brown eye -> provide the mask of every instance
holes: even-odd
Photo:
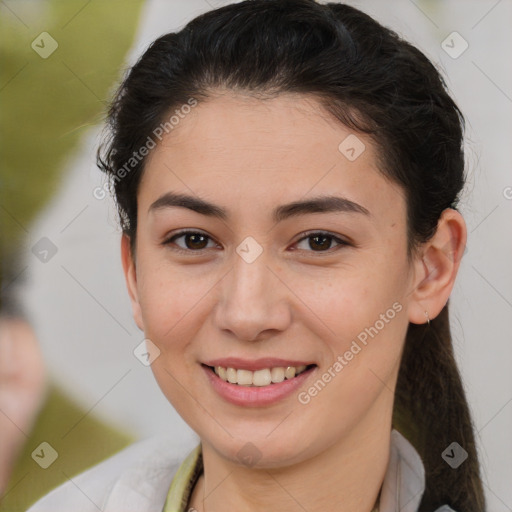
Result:
[[[165,241],[162,245],[167,245],[175,243],[179,250],[193,252],[201,251],[206,248],[209,240],[212,240],[208,236],[204,234],[199,232],[189,231],[184,231],[173,236]],[[175,242],[180,239],[183,239],[183,246]]]
[[[350,244],[333,235],[329,233],[319,232],[313,232],[309,233],[298,242],[299,244],[307,240],[309,241],[306,248],[302,247],[301,250],[306,250],[310,252],[327,252],[331,249],[331,245],[334,240],[339,246],[345,246]]]
[[[309,237],[310,243],[311,244],[309,244],[312,249],[316,250],[317,248],[321,250],[328,249],[330,248],[332,240],[332,237],[327,236],[323,235],[316,235],[318,236]]]
[[[184,235],[185,244],[187,248],[194,249],[202,249],[206,247],[207,243],[208,242],[205,243],[206,239],[208,238],[203,235],[199,234],[188,234]]]

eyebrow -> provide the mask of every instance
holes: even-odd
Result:
[[[365,207],[346,198],[337,196],[319,196],[301,201],[296,201],[276,207],[272,213],[272,218],[274,222],[280,222],[289,218],[307,214],[316,213],[341,212],[346,213],[357,213],[371,216],[370,212]],[[186,208],[206,216],[220,219],[225,221],[229,219],[228,210],[200,198],[183,194],[168,192],[160,197],[150,205],[148,212],[174,207]]]

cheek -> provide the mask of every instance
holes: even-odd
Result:
[[[406,283],[403,277],[406,273],[405,260],[401,266],[398,256],[389,264],[390,255],[383,252],[379,257],[374,257],[365,264],[363,260],[353,268],[334,269],[323,277],[318,275],[313,279],[301,277],[296,283],[297,293],[316,315],[310,317],[317,327],[309,326],[323,340],[327,349],[322,363],[328,367],[340,356],[344,359],[343,365],[351,368],[343,374],[351,374],[350,382],[357,386],[360,377],[365,379],[370,368],[385,381],[397,364],[408,324],[406,309]]]
[[[309,311],[312,319],[316,318],[318,323],[324,326],[331,336],[339,338],[351,338],[364,328],[374,324],[379,318],[380,314],[391,308],[393,304],[402,297],[400,279],[388,269],[377,269],[375,264],[351,269],[342,268],[325,270],[326,272],[296,275],[293,280],[293,291]]]
[[[185,267],[180,268],[154,259],[148,258],[139,262],[140,270],[138,281],[139,300],[144,323],[146,336],[154,341],[162,351],[176,349],[180,342],[192,338],[194,329],[200,327],[203,322],[204,310],[211,294],[215,291],[215,285],[218,280],[210,271],[200,275],[196,272],[192,273]]]
[[[317,412],[321,410],[329,410],[329,424],[339,425],[331,430],[337,432],[339,428],[351,428],[382,394],[389,395],[386,399],[391,400],[400,361],[400,357],[408,325],[405,309],[399,300],[389,304],[383,301],[384,306],[371,311],[356,307],[347,300],[345,312],[338,315],[336,332],[338,336],[326,340],[330,355],[319,370],[317,378],[309,388],[303,390],[301,403],[308,402],[315,413],[311,421],[317,424],[319,431],[327,431],[331,428],[324,424],[325,419]]]

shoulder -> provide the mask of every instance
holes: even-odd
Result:
[[[111,457],[74,477],[52,491],[34,504],[27,512],[63,512],[71,510],[75,512],[96,512],[100,509],[104,512],[112,512],[122,510],[126,512],[135,511],[139,512],[162,511],[171,481],[181,462],[180,458],[173,454],[172,442],[169,437],[158,436],[136,442]]]

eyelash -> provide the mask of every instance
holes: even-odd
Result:
[[[314,255],[331,254],[344,246],[348,246],[352,245],[348,241],[343,240],[331,233],[326,231],[308,231],[301,234],[303,236],[294,244],[297,244],[316,235],[320,235],[331,239],[339,244],[337,247],[329,249],[325,251],[320,251],[306,250]],[[175,240],[189,234],[200,235],[210,240],[214,240],[211,237],[199,231],[185,230],[176,234],[162,242],[162,245],[167,246],[171,244]],[[197,250],[187,249],[177,246],[171,249],[183,254],[197,253],[202,254],[207,248]]]

